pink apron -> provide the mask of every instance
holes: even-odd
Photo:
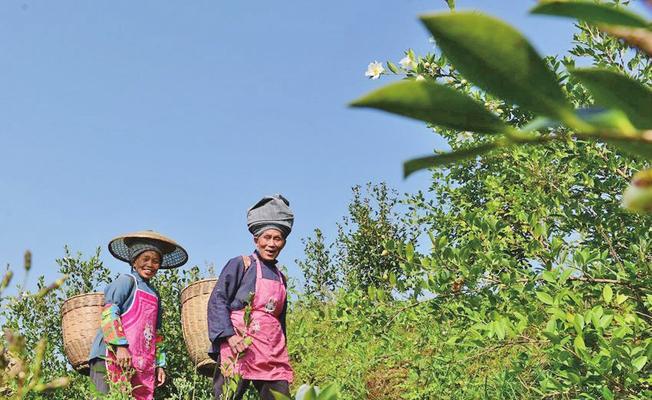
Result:
[[[226,371],[239,373],[243,379],[252,380],[285,380],[292,383],[293,377],[293,371],[289,363],[285,337],[278,318],[282,311],[286,300],[286,291],[281,273],[277,270],[279,281],[262,278],[261,262],[254,253],[256,264],[256,276],[255,293],[252,303],[251,322],[247,330],[245,326],[244,319],[244,309],[231,312],[230,319],[236,331],[241,334],[245,332],[252,339],[252,343],[239,357],[237,363],[233,365],[234,355],[226,341],[221,342],[220,354],[223,367]]]
[[[133,374],[131,378],[132,394],[136,400],[153,400],[155,381],[156,345],[155,340],[158,311],[158,298],[154,295],[137,288],[136,278],[132,275],[134,279],[136,287],[133,300],[126,312],[120,317],[128,343],[128,349],[132,359]],[[107,368],[110,379],[114,382],[127,379],[122,374],[122,370],[116,363],[110,361],[115,360],[115,355],[107,350]]]

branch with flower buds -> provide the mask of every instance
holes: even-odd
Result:
[[[43,393],[65,387],[69,384],[70,379],[65,377],[56,378],[48,382],[42,382],[42,367],[44,360],[47,342],[44,338],[39,341],[34,352],[34,358],[29,362],[24,337],[9,329],[5,329],[2,343],[0,343],[0,396],[9,400],[15,400],[22,399],[32,393]],[[42,298],[52,291],[58,289],[65,281],[66,277],[64,276],[32,296],[38,299]],[[0,303],[6,299],[2,297],[3,291],[9,286],[14,276],[12,270],[8,268],[0,284]],[[27,276],[31,268],[31,252],[26,251],[24,259],[25,276]]]

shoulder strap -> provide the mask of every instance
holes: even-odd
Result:
[[[130,291],[131,298],[131,302],[127,308],[126,310],[130,309],[133,304],[134,304],[135,298],[135,293],[137,289],[137,281],[136,277],[133,274],[129,273],[125,275],[127,275],[132,278],[131,287],[129,293]],[[126,311],[125,310],[122,314],[126,313]]]
[[[133,279],[133,280],[130,292],[132,292],[136,290],[137,288],[137,280],[135,276],[133,274],[129,273],[130,274],[125,274],[129,276]]]
[[[249,256],[243,255],[241,256],[244,264],[244,271],[246,272],[251,265],[251,260]]]

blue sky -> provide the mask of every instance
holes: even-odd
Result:
[[[116,271],[126,270],[126,265],[112,259],[104,249],[109,239],[121,233],[150,228],[175,238],[190,251],[190,264],[204,265],[210,261],[221,267],[230,257],[251,251],[252,245],[245,224],[245,210],[265,194],[281,192],[289,199],[296,214],[296,225],[281,259],[295,278],[300,276],[293,260],[302,256],[301,239],[318,226],[332,239],[336,223],[345,213],[353,185],[384,181],[401,192],[411,192],[428,187],[427,172],[402,180],[401,162],[445,145],[420,123],[374,112],[348,109],[346,103],[391,80],[370,81],[363,76],[369,61],[400,60],[408,47],[422,54],[432,49],[427,34],[416,19],[419,13],[446,9],[443,1],[430,0],[378,1],[176,1],[27,1],[0,1],[0,236],[0,263],[20,268],[24,249],[33,250],[34,274],[56,278],[55,258],[62,256],[64,244],[87,255],[102,245],[103,259]],[[572,21],[525,15],[533,1],[457,1],[458,9],[479,9],[509,21],[525,33],[543,54],[560,53],[570,46]]]

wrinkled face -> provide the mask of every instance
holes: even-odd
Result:
[[[133,267],[136,271],[143,279],[148,280],[152,278],[156,273],[159,269],[161,264],[161,257],[157,252],[149,250],[142,253],[134,260]]]
[[[255,238],[254,236],[254,242],[261,258],[266,261],[270,261],[275,260],[285,245],[286,241],[279,230],[273,229],[268,229]]]

